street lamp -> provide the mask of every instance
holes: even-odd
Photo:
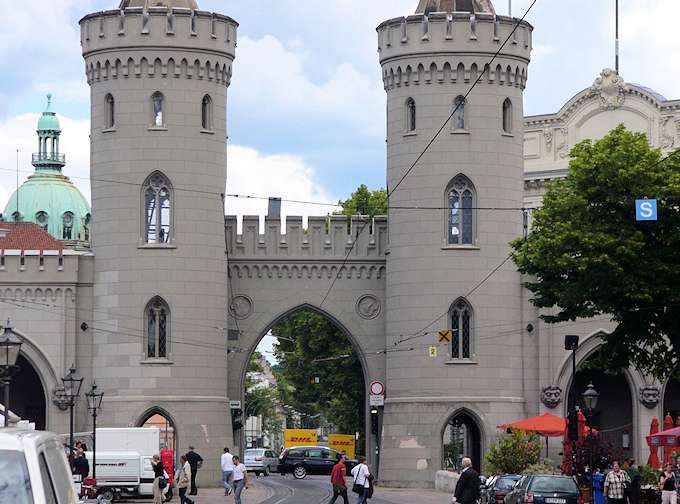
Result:
[[[70,443],[69,445],[70,461],[72,465],[74,456],[73,450],[74,446],[74,409],[75,403],[80,394],[80,391],[84,378],[77,373],[74,363],[72,365],[67,376],[62,378],[66,397],[70,411]]]
[[[590,446],[589,455],[590,477],[591,487],[591,502],[594,502],[594,481],[593,476],[594,472],[593,463],[593,453],[594,449],[593,442],[593,427],[592,416],[598,402],[599,394],[594,387],[592,382],[590,382],[586,389],[582,394],[582,399],[588,415],[589,435],[589,442]]]
[[[96,480],[96,420],[98,412],[100,409],[104,393],[102,392],[97,392],[97,385],[93,382],[91,389],[85,394],[88,402],[88,410],[91,412],[93,420],[93,437],[92,460],[92,478]]]
[[[572,374],[571,397],[573,411],[569,412],[568,429],[569,437],[571,441],[572,455],[572,475],[576,475],[576,443],[578,439],[578,416],[577,407],[576,384],[576,354],[579,344],[579,335],[565,335],[564,346],[565,350],[572,351]]]
[[[4,388],[4,426],[8,428],[9,422],[10,384],[12,376],[18,369],[16,364],[22,343],[22,339],[13,330],[9,318],[5,325],[3,333],[0,339],[0,380]]]

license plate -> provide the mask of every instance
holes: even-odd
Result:
[[[546,498],[545,501],[548,504],[566,504],[566,499],[560,498]]]

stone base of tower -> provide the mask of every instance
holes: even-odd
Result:
[[[169,397],[117,396],[119,397],[105,397],[101,413],[98,417],[98,427],[138,427],[155,414],[159,414],[167,418],[174,429],[177,464],[179,457],[187,452],[189,446],[193,446],[196,452],[200,454],[204,460],[202,467],[198,472],[198,487],[215,487],[220,485],[222,477],[220,459],[224,447],[234,447],[228,398],[179,396]]]

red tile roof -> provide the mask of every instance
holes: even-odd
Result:
[[[37,224],[25,222],[4,222],[0,221],[0,249],[7,250],[55,250],[62,251],[64,247],[61,242],[57,240],[39,226]]]

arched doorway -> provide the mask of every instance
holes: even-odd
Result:
[[[634,445],[635,433],[633,421],[633,400],[628,379],[624,371],[617,373],[605,372],[599,364],[600,355],[598,351],[586,359],[577,370],[575,382],[577,404],[587,416],[581,395],[591,382],[599,394],[597,407],[592,415],[593,427],[599,431],[599,437],[611,450],[616,457],[634,457]],[[568,400],[569,412],[573,407],[572,395],[574,384],[573,379],[569,387]]]
[[[176,430],[174,422],[167,413],[160,409],[152,409],[143,415],[139,425],[140,427],[149,428],[158,428],[160,432],[160,449],[172,449],[176,455],[177,453],[177,439]]]
[[[442,468],[450,470],[460,470],[462,457],[470,457],[474,467],[479,473],[481,465],[481,433],[478,425],[475,419],[466,411],[460,411],[453,414],[448,421],[443,433],[442,446]]]
[[[671,377],[666,385],[663,400],[663,417],[667,414],[671,415],[676,424],[680,415],[680,380]]]
[[[36,430],[46,430],[46,405],[45,392],[40,377],[32,365],[23,355],[19,355],[17,362],[19,370],[12,379],[10,390],[10,409],[22,419],[35,423]]]

